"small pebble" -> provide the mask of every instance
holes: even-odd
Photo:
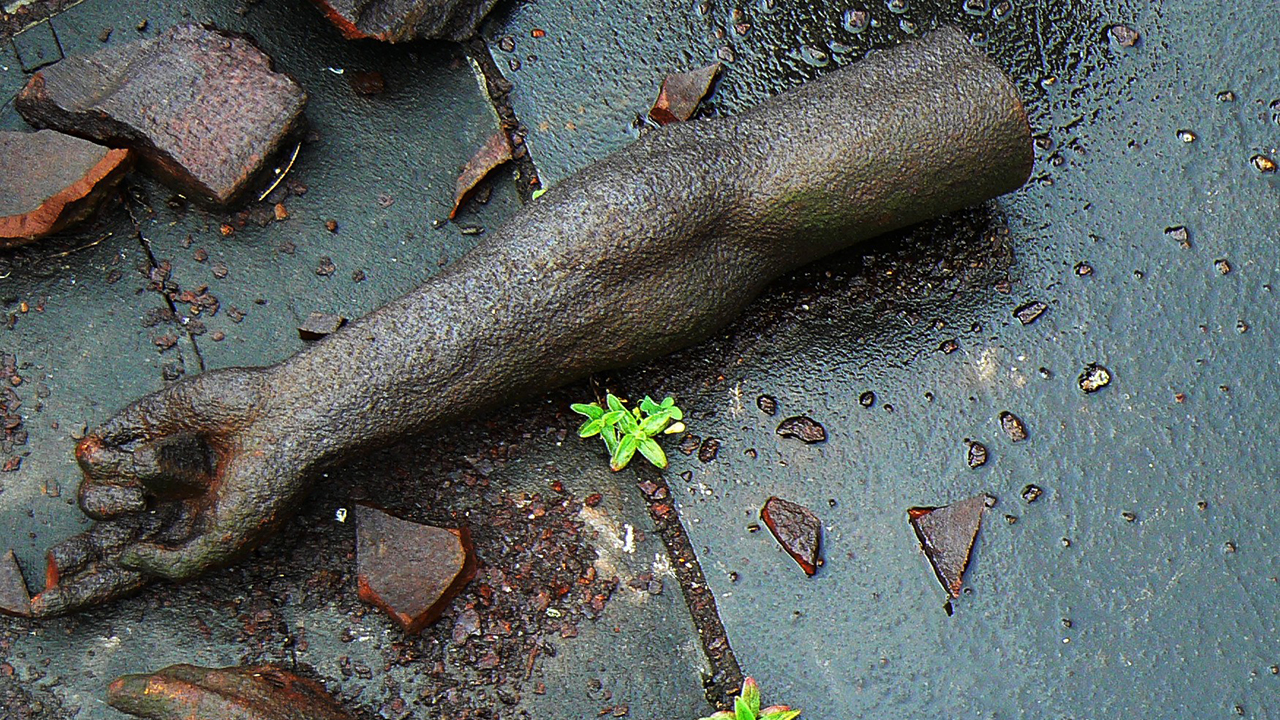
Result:
[[[977,468],[986,464],[988,460],[988,451],[985,445],[979,442],[974,441],[969,443],[967,455],[967,463],[970,468]]]
[[[1109,370],[1103,366],[1095,363],[1091,363],[1085,367],[1083,371],[1078,378],[1078,384],[1081,390],[1086,393],[1093,393],[1110,384],[1111,380],[1111,374]]]
[[[773,396],[767,395],[760,395],[757,399],[757,406],[761,411],[770,416],[776,415],[778,408],[777,400]]]
[[[1217,93],[1217,99],[1222,102],[1233,102],[1237,99],[1235,93],[1229,90],[1228,90]]]
[[[1035,503],[1043,494],[1043,489],[1034,484],[1028,484],[1023,489],[1020,496],[1028,503]]]
[[[1262,173],[1275,173],[1277,169],[1277,164],[1272,158],[1258,153],[1251,158],[1251,162],[1255,169]]]
[[[999,421],[1001,427],[1012,442],[1019,442],[1024,440],[1028,437],[1026,428],[1024,423],[1019,417],[1008,411],[1000,412]]]
[[[1192,143],[1197,139],[1197,135],[1192,131],[1188,129],[1179,129],[1176,134],[1178,139],[1184,143],[1188,144]]]
[[[784,419],[778,426],[775,433],[782,437],[795,437],[809,444],[821,442],[827,440],[827,433],[821,424],[806,416],[794,416]]]
[[[1109,31],[1111,38],[1115,41],[1117,45],[1123,48],[1131,48],[1137,45],[1140,40],[1140,33],[1136,30],[1126,25],[1120,24],[1116,24],[1111,27]]]
[[[1024,326],[1035,322],[1048,308],[1044,302],[1038,301],[1034,301],[1023,304],[1014,310],[1014,315]]]
[[[1225,275],[1231,272],[1232,268],[1228,260],[1224,258],[1221,258],[1214,261],[1214,267],[1221,275]]]
[[[1135,513],[1129,511],[1125,511],[1121,513],[1122,519],[1126,521],[1131,523],[1136,521],[1137,517]]]
[[[1075,265],[1074,269],[1077,276],[1083,277],[1092,275],[1094,271],[1093,267],[1089,263],[1081,262]]]

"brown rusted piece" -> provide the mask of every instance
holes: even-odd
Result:
[[[30,616],[30,598],[26,584],[13,551],[9,549],[0,559],[0,614],[22,617]]]
[[[125,675],[114,680],[108,688],[107,701],[111,707],[126,713],[151,720],[353,720],[352,716],[342,709],[319,683],[272,666],[234,667],[216,669],[178,663],[153,673]]]
[[[463,169],[456,182],[454,205],[450,213],[450,220],[455,217],[460,207],[473,192],[478,184],[493,170],[512,159],[513,154],[510,142],[505,132],[499,131],[489,137],[485,144],[476,152]]]
[[[25,119],[35,126],[52,128],[112,146],[135,148],[150,171],[190,198],[214,205],[230,204],[248,187],[300,122],[307,95],[292,79],[271,69],[270,59],[247,39],[196,25],[179,25],[154,38],[108,47],[90,55],[71,56],[34,74],[14,103]]]
[[[908,509],[908,517],[924,552],[932,567],[938,580],[951,597],[958,598],[962,590],[964,573],[969,563],[973,545],[981,524],[981,520],[986,508],[994,504],[996,498],[987,494],[982,494],[942,507],[913,507]]]
[[[497,0],[313,0],[313,2],[346,39],[375,39],[393,43],[421,39],[443,39],[461,41],[473,36],[483,19],[495,4]]]
[[[720,62],[705,67],[682,73],[674,73],[667,76],[664,80],[658,97],[649,112],[649,117],[660,126],[688,120],[692,116],[698,105],[709,92],[714,80],[722,70]]]
[[[0,132],[0,250],[18,247],[63,229],[86,219],[132,167],[132,154],[126,149],[113,149],[51,130],[42,130],[34,133],[16,132]]]
[[[786,418],[777,427],[776,434],[782,437],[794,437],[808,444],[823,442],[827,439],[827,434],[825,429],[821,424],[809,417],[801,415]]]
[[[356,505],[358,590],[359,597],[382,610],[400,625],[406,633],[414,634],[437,620],[449,603],[475,575],[477,566],[469,531],[465,528],[442,528],[415,523],[397,518],[370,506]]]
[[[309,314],[307,318],[298,328],[299,338],[305,341],[315,341],[334,333],[347,324],[347,319],[339,315],[325,313],[314,311]]]
[[[818,566],[821,540],[821,522],[812,511],[801,505],[776,497],[770,497],[761,510],[761,518],[781,546],[800,566],[807,575],[814,575]]]

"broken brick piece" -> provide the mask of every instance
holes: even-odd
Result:
[[[0,559],[0,614],[22,617],[30,617],[30,596],[14,553],[10,548]]]
[[[333,333],[347,324],[347,318],[337,315],[313,311],[298,328],[299,338],[305,341],[316,341]]]
[[[439,618],[448,604],[476,574],[476,562],[469,532],[466,528],[448,529],[419,524],[397,518],[370,506],[356,505],[358,591],[360,599],[385,611],[409,634],[416,633]]]
[[[821,523],[815,514],[804,506],[776,497],[768,498],[761,511],[761,518],[784,550],[797,562],[807,575],[814,576],[819,560],[821,533]]]
[[[924,552],[934,570],[936,577],[951,597],[959,598],[963,584],[963,575],[969,563],[973,544],[980,527],[982,516],[986,508],[994,504],[996,498],[987,494],[981,494],[943,507],[913,507],[908,510],[908,517]]]
[[[148,674],[135,674],[118,677],[108,686],[107,703],[113,708],[135,716],[158,720],[352,720],[352,716],[342,709],[319,683],[272,666],[231,667],[218,669],[179,664]]]
[[[313,0],[313,2],[346,39],[350,40],[363,39],[375,39],[393,43],[421,39],[466,40],[474,35],[481,22],[498,0]]]
[[[649,112],[649,117],[660,126],[688,120],[693,114],[701,100],[707,95],[715,78],[723,70],[720,62],[701,68],[682,73],[674,73],[667,76],[664,80],[658,97]]]
[[[34,133],[16,132],[0,132],[0,250],[16,247],[56,232],[87,218],[132,167],[130,150],[113,149],[51,130],[42,130]]]
[[[152,172],[186,196],[219,206],[235,201],[299,124],[307,97],[292,79],[271,69],[271,60],[247,39],[196,25],[179,25],[154,38],[108,47],[90,55],[71,56],[34,74],[14,102],[24,119],[38,127],[48,127],[114,146],[135,148]]]

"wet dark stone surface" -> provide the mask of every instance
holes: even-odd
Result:
[[[761,518],[779,544],[807,575],[814,575],[820,562],[821,522],[813,512],[804,506],[776,497],[770,497],[759,512]]]
[[[421,39],[442,39],[460,41],[472,36],[497,0],[312,0],[315,4],[343,35],[349,39],[373,39],[391,42],[402,42]]]
[[[115,45],[89,55],[72,55],[34,75],[14,103],[26,120],[38,127],[49,127],[115,147],[125,146],[137,150],[150,170],[190,198],[223,205],[238,199],[298,125],[307,96],[291,78],[271,70],[271,60],[249,41],[194,25],[179,25],[155,38]]]

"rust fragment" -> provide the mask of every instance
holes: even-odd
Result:
[[[290,77],[272,71],[270,58],[246,39],[192,24],[177,26],[156,37],[107,47],[88,55],[71,56],[34,74],[15,100],[15,106],[31,125],[55,129],[117,147],[136,149],[149,170],[184,195],[217,206],[233,202],[259,174],[300,122],[307,95]]]
[[[664,80],[658,97],[649,112],[649,117],[660,126],[688,120],[693,114],[701,100],[709,93],[712,83],[722,70],[722,63],[715,63],[704,67],[682,73],[674,73],[667,76]]]
[[[980,527],[982,516],[986,508],[994,504],[996,498],[987,494],[981,494],[943,507],[913,507],[908,509],[908,517],[924,552],[932,567],[939,582],[952,598],[959,598],[963,586],[963,575],[969,563],[973,544]]]
[[[449,603],[475,575],[477,566],[468,530],[435,527],[402,520],[370,506],[356,505],[358,589],[360,599],[384,611],[409,634],[417,633],[438,619]]]
[[[34,133],[0,132],[0,249],[18,247],[63,229],[86,219],[132,167],[132,154],[126,149],[112,149],[51,130],[42,130]]]
[[[154,673],[126,675],[115,679],[108,688],[107,701],[113,708],[136,716],[155,720],[354,720],[332,698],[320,684],[273,666],[232,667],[216,669],[180,664],[167,667]]]
[[[0,614],[22,617],[30,617],[30,596],[14,553],[10,548],[0,559]]]
[[[776,434],[782,437],[792,437],[797,438],[808,444],[823,442],[828,438],[824,427],[819,423],[811,418],[802,415],[785,418],[777,427]]]
[[[479,183],[493,170],[512,159],[513,155],[509,139],[504,132],[498,131],[489,137],[486,142],[465,165],[456,182],[455,199],[449,218],[454,219],[461,206],[475,190]]]
[[[821,536],[821,522],[809,508],[774,496],[768,499],[760,513],[762,519],[780,545],[800,566],[809,577],[815,574],[819,560]]]

